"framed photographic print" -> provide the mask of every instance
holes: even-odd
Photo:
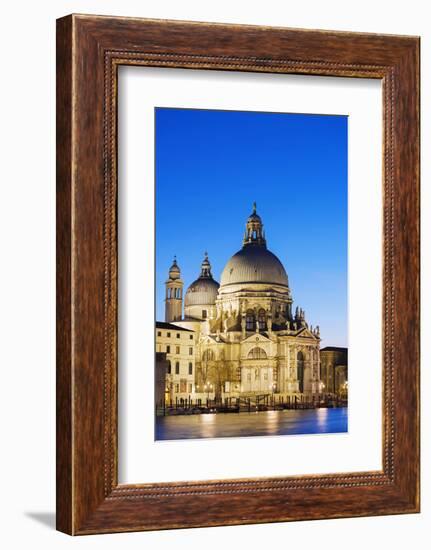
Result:
[[[82,534],[419,512],[419,39],[414,37],[123,18],[73,15],[57,21],[57,528],[69,534]]]

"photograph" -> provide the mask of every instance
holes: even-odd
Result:
[[[341,433],[348,430],[348,116],[311,114],[155,107],[155,255],[156,263],[155,330],[155,440]]]
[[[264,550],[268,545],[306,550],[386,548],[393,550],[427,549],[431,522],[431,403],[426,394],[431,381],[431,349],[426,339],[431,332],[431,176],[426,152],[431,150],[431,29],[428,2],[391,0],[268,2],[175,0],[59,0],[41,3],[18,1],[2,4],[3,78],[1,97],[2,163],[1,377],[1,539],[4,550],[143,550]]]

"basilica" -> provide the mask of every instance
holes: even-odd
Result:
[[[262,221],[254,203],[252,212],[247,220],[241,249],[232,256],[226,264],[219,283],[213,278],[210,261],[206,253],[201,266],[200,275],[188,288],[185,294],[183,307],[183,283],[179,266],[175,259],[166,282],[165,313],[165,322],[194,332],[194,390],[197,394],[211,388],[216,397],[274,393],[284,395],[301,394],[316,394],[324,391],[320,376],[320,335],[318,325],[314,328],[307,323],[304,311],[297,306],[293,312],[293,301],[286,270],[275,254],[268,250]]]

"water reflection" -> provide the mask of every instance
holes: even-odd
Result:
[[[277,435],[278,433],[279,425],[280,421],[280,417],[277,413],[282,412],[280,411],[266,411],[264,417],[266,420],[266,434],[264,435]],[[263,414],[260,411],[259,415]]]
[[[216,428],[217,420],[218,415],[214,414],[204,414],[202,415],[192,415],[194,416],[198,416],[202,427],[201,429],[202,433],[205,433],[205,436],[196,436],[199,437],[211,438],[218,437]],[[169,417],[172,418],[174,417]]]
[[[324,427],[327,424],[328,420],[328,410],[330,410],[331,409],[322,408],[316,410],[316,419],[318,426]]]
[[[203,438],[232,437],[303,434],[347,432],[347,408],[322,409],[300,410],[265,411],[254,413],[209,414],[157,417],[156,422],[156,440],[190,439]]]

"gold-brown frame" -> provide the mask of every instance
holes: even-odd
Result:
[[[79,534],[281,521],[418,512],[419,504],[419,38],[414,37],[123,18],[73,15],[57,20],[57,529],[70,534]],[[383,467],[381,471],[199,482],[118,485],[117,473],[117,154],[117,70],[119,65],[147,66],[382,79],[383,86],[384,138],[383,181],[384,205],[383,318]]]

